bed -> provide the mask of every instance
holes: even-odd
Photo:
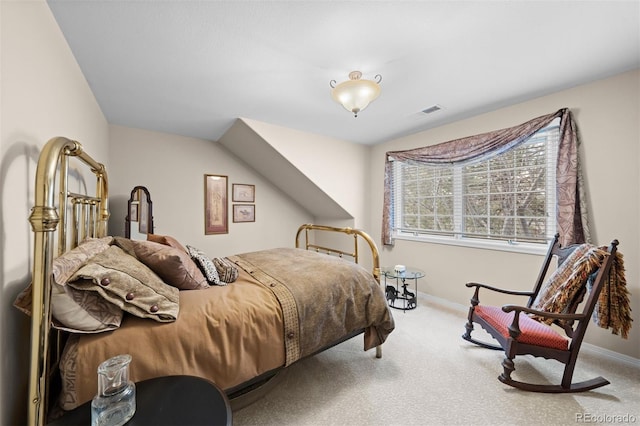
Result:
[[[47,142],[40,155],[36,173],[35,204],[29,219],[34,233],[33,277],[31,285],[21,293],[14,304],[32,316],[29,394],[29,424],[44,424],[53,412],[72,409],[92,399],[97,389],[97,366],[102,361],[125,352],[133,357],[130,370],[132,381],[179,374],[203,377],[215,382],[232,399],[257,387],[290,365],[362,333],[364,350],[376,349],[376,357],[381,357],[381,346],[395,325],[380,285],[377,247],[365,232],[355,229],[304,224],[298,229],[294,245],[212,259],[169,235],[153,235],[144,242],[108,235],[108,177],[104,166],[86,153],[80,143],[59,136]],[[71,193],[69,178],[84,180],[78,167],[88,166],[97,179],[94,195]],[[353,239],[353,251],[316,244],[315,232],[335,233]],[[359,246],[367,247],[371,252],[372,272],[359,265]],[[220,280],[215,284],[210,280],[211,262]]]

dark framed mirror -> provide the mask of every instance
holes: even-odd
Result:
[[[151,234],[154,230],[152,204],[150,194],[147,188],[143,186],[137,186],[132,189],[128,204],[127,215],[125,221],[125,237],[138,240],[147,238],[147,234]]]

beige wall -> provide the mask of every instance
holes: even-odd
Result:
[[[28,318],[11,306],[14,298],[30,281],[33,240],[29,224],[27,219],[33,202],[33,190],[36,164],[39,151],[46,141],[55,136],[61,135],[83,141],[90,154],[107,162],[108,125],[98,105],[45,1],[0,1],[1,84],[0,123],[0,190],[1,196],[0,237],[0,352],[3,358],[0,367],[0,425],[24,424],[26,420],[27,385],[29,352],[28,341],[30,333]]]
[[[138,185],[147,186],[153,202],[155,233],[172,235],[183,243],[199,248],[212,257],[217,257],[249,251],[275,247],[292,247],[297,228],[303,223],[312,222],[312,216],[281,191],[276,188],[215,142],[117,126],[110,126],[110,201],[111,219],[109,225],[110,232],[115,235],[123,235],[127,201],[133,188]],[[224,175],[228,177],[229,203],[229,234],[204,235],[204,174]],[[255,185],[255,222],[245,223],[233,223],[231,215],[231,192],[233,183]]]
[[[632,295],[632,307],[634,314],[640,311],[640,200],[638,189],[640,185],[639,164],[640,119],[639,98],[640,72],[636,70],[512,106],[375,146],[372,151],[370,192],[372,196],[370,227],[375,236],[376,242],[380,241],[384,155],[386,151],[407,149],[433,144],[488,131],[512,126],[565,107],[570,108],[574,114],[582,140],[580,155],[586,180],[590,225],[594,243],[607,244],[614,238],[620,239],[619,249],[625,256],[628,287]],[[540,266],[541,256],[397,240],[394,248],[381,250],[382,263],[387,265],[404,264],[423,268],[428,275],[418,283],[421,291],[467,306],[471,295],[463,283],[470,281],[488,282],[500,286],[521,289],[531,289]],[[640,327],[635,323],[629,340],[625,340],[597,327],[590,327],[585,340],[590,343],[635,358],[640,358]],[[489,300],[484,302],[502,303],[502,299]]]

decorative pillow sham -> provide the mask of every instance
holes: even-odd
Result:
[[[88,334],[114,330],[120,326],[124,312],[117,306],[105,300],[98,295],[84,292],[77,292],[71,288],[54,285],[52,289],[51,304],[52,308],[52,326],[57,329],[75,333]],[[30,285],[20,293],[14,302],[14,306],[31,317],[32,312],[32,286]]]
[[[120,326],[122,318],[122,310],[118,307],[100,297],[99,295],[90,293],[78,293],[67,285],[68,279],[87,261],[95,255],[108,249],[113,240],[113,236],[95,239],[88,239],[73,249],[54,259],[52,263],[52,295],[51,306],[54,328],[77,333],[96,333],[113,330]],[[17,308],[28,315],[32,313],[32,284],[19,294],[14,303]]]
[[[113,245],[103,252],[93,257],[72,276],[68,284],[76,290],[94,292],[123,310],[141,318],[150,318],[160,322],[170,322],[176,320],[179,310],[179,290],[165,283],[150,269],[135,258],[125,253],[120,247]]]
[[[216,268],[212,260],[208,258],[206,254],[202,251],[192,246],[187,245],[187,250],[192,259],[193,259],[200,268],[209,283],[213,285],[225,285],[226,283],[221,282],[221,281]]]
[[[226,283],[232,283],[237,279],[238,275],[238,270],[235,264],[225,258],[214,258],[213,261],[214,264],[221,282]]]
[[[167,235],[147,234],[147,240],[176,248],[181,250],[187,253],[187,250],[179,241],[172,237]]]
[[[207,280],[197,265],[186,252],[171,246],[149,241],[130,240],[122,237],[115,237],[115,243],[125,251],[138,259],[158,275],[166,283],[181,290],[203,289],[210,288]]]
[[[98,294],[86,292],[79,292],[67,285],[61,293],[55,285],[52,290],[52,316],[54,310],[56,313],[54,317],[60,324],[53,322],[53,326],[58,329],[76,333],[96,333],[114,330],[120,327],[123,316],[123,311],[118,306],[103,298]],[[69,303],[68,299],[72,299],[74,304]]]

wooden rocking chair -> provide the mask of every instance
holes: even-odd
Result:
[[[466,287],[475,287],[469,311],[463,339],[489,349],[504,350],[505,357],[502,363],[503,371],[498,378],[503,383],[527,391],[553,393],[582,392],[594,389],[611,383],[602,377],[572,384],[573,374],[582,341],[615,256],[618,241],[614,239],[607,250],[608,255],[601,250],[600,262],[593,264],[588,271],[584,266],[584,254],[588,245],[572,246],[575,250],[567,255],[570,248],[562,249],[558,241],[560,235],[556,235],[549,247],[533,291],[515,291],[501,289],[478,283],[467,283]],[[514,357],[525,354],[556,360],[565,365],[561,384],[534,384],[515,380],[510,376],[515,369]],[[480,305],[479,292],[481,288],[509,295],[529,297],[526,306],[508,305],[497,307]],[[481,325],[500,345],[481,342],[471,337],[474,322]],[[545,306],[541,299],[566,300],[565,307],[559,312],[551,312],[540,308],[541,304]],[[558,269],[545,281],[553,255],[558,256]],[[550,326],[551,322],[561,327],[559,331]],[[565,262],[561,264],[561,259],[566,256]],[[585,303],[581,304],[587,294]],[[562,282],[568,275],[569,279]]]

